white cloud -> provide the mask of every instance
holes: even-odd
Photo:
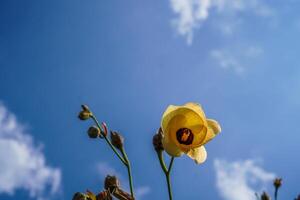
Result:
[[[126,179],[122,174],[118,173],[116,169],[109,165],[108,163],[104,162],[98,162],[96,165],[96,170],[101,177],[104,178],[108,175],[113,175],[117,176],[120,181],[122,185],[120,186],[122,187],[127,191],[129,191],[128,182],[127,176]],[[142,200],[144,196],[145,196],[150,193],[151,189],[149,186],[137,186],[139,187],[135,187],[135,196],[137,200]]]
[[[221,195],[224,200],[256,200],[255,192],[260,192],[268,186],[272,181],[275,177],[275,173],[265,171],[263,168],[261,168],[255,160],[250,160],[231,162],[215,159],[214,164],[216,175],[217,187]]]
[[[248,12],[255,16],[262,17],[274,17],[274,10],[270,7],[266,5],[263,1],[255,0],[169,0],[173,11],[177,16],[176,18],[172,20],[172,23],[179,35],[185,37],[188,44],[191,44],[193,40],[194,31],[200,27],[204,21],[208,19],[210,14],[215,14],[218,18],[218,24],[221,31],[225,34],[232,34],[236,26],[241,23],[242,16],[240,14],[244,12]],[[212,12],[215,10],[217,12]]]
[[[173,10],[178,16],[178,18],[174,19],[172,23],[176,28],[179,34],[187,38],[187,43],[190,44],[192,43],[194,29],[198,28],[203,21],[208,17],[208,11],[211,5],[211,0],[171,0],[171,5]]]
[[[61,181],[61,171],[57,168],[53,168],[46,165],[45,157],[42,152],[41,148],[37,148],[33,141],[32,136],[26,133],[24,126],[19,123],[14,115],[7,110],[0,101],[0,178],[0,194],[5,193],[13,196],[17,189],[23,189],[29,192],[30,197],[38,199],[46,199],[45,196],[53,195],[59,192]]]
[[[264,53],[262,52],[264,52],[262,48],[258,46],[250,46],[246,47],[242,47],[226,49],[215,49],[210,52],[210,55],[212,59],[216,62],[218,66],[226,70],[230,70],[234,72],[239,75],[241,75],[245,72],[246,68],[250,65],[251,61],[254,61]]]

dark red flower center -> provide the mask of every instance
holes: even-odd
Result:
[[[180,128],[176,133],[177,141],[181,144],[189,145],[192,144],[194,137],[194,136],[191,130],[187,128]]]

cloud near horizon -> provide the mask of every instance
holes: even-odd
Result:
[[[47,166],[45,156],[39,147],[36,146],[31,135],[27,133],[24,126],[18,122],[14,114],[12,114],[0,101],[0,178],[0,194],[3,193],[10,195],[14,195],[16,191],[20,189],[28,191],[30,197],[39,200],[44,200],[60,192],[61,180],[61,172],[59,168],[55,168]]]
[[[216,185],[219,192],[221,196],[224,200],[256,200],[255,193],[260,192],[268,187],[268,185],[273,182],[271,181],[275,178],[275,174],[267,171],[260,167],[256,161],[250,159],[242,161],[229,162],[225,160],[216,159],[214,162],[214,166],[216,175]]]

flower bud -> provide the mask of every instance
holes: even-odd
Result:
[[[88,200],[89,196],[88,198],[88,195],[78,192],[76,193],[75,193],[72,199],[73,200]]]
[[[125,191],[120,188],[116,188],[116,189],[113,194],[116,199],[129,200],[135,200],[129,193]]]
[[[271,199],[267,193],[265,192],[263,192],[261,196],[261,200],[271,200]]]
[[[101,125],[103,129],[102,134],[102,135],[106,137],[108,134],[108,130],[107,126],[105,122],[102,122]]]
[[[91,117],[91,113],[86,111],[81,111],[78,116],[79,119],[82,120],[86,120],[90,118]]]
[[[282,183],[282,179],[280,178],[276,178],[273,183],[273,184],[276,190],[277,189],[280,187],[281,187]]]
[[[156,151],[162,151],[164,150],[162,142],[162,136],[163,138],[161,131],[163,130],[160,128],[157,133],[153,136],[153,145]]]
[[[112,198],[109,191],[105,190],[105,191],[100,192],[96,197],[97,200],[112,200]]]
[[[118,133],[114,131],[111,131],[111,142],[113,145],[114,146],[118,149],[121,149],[123,146],[124,142],[124,138]]]
[[[88,130],[88,136],[91,138],[96,138],[100,136],[100,129],[99,128],[95,126],[91,126]]]
[[[110,190],[108,191],[113,191],[116,189],[114,188],[118,188],[120,187],[120,183],[116,176],[113,176],[107,175],[105,179],[104,185],[105,189]]]

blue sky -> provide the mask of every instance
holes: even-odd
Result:
[[[91,123],[78,121],[77,114],[82,103],[88,104],[101,121],[105,121],[109,127],[122,133],[126,139],[126,148],[132,163],[135,187],[140,191],[140,200],[167,199],[167,191],[164,177],[151,144],[152,137],[159,125],[162,113],[169,104],[179,105],[192,101],[201,103],[208,117],[219,120],[223,131],[217,138],[207,145],[208,161],[198,167],[190,158],[182,157],[175,160],[172,179],[175,199],[188,199],[253,200],[252,192],[264,189],[272,190],[272,178],[276,175],[284,178],[284,184],[280,193],[280,199],[293,199],[299,192],[300,165],[298,147],[300,137],[297,130],[300,116],[300,70],[299,65],[300,3],[294,0],[281,1],[237,0],[218,0],[114,1],[79,0],[25,1],[10,0],[0,2],[0,164],[0,196],[2,200],[21,199],[70,199],[75,191],[84,191],[88,188],[96,192],[102,188],[103,176],[107,173],[116,173],[121,177],[123,185],[127,188],[126,171],[103,142],[90,140],[85,133]]]

